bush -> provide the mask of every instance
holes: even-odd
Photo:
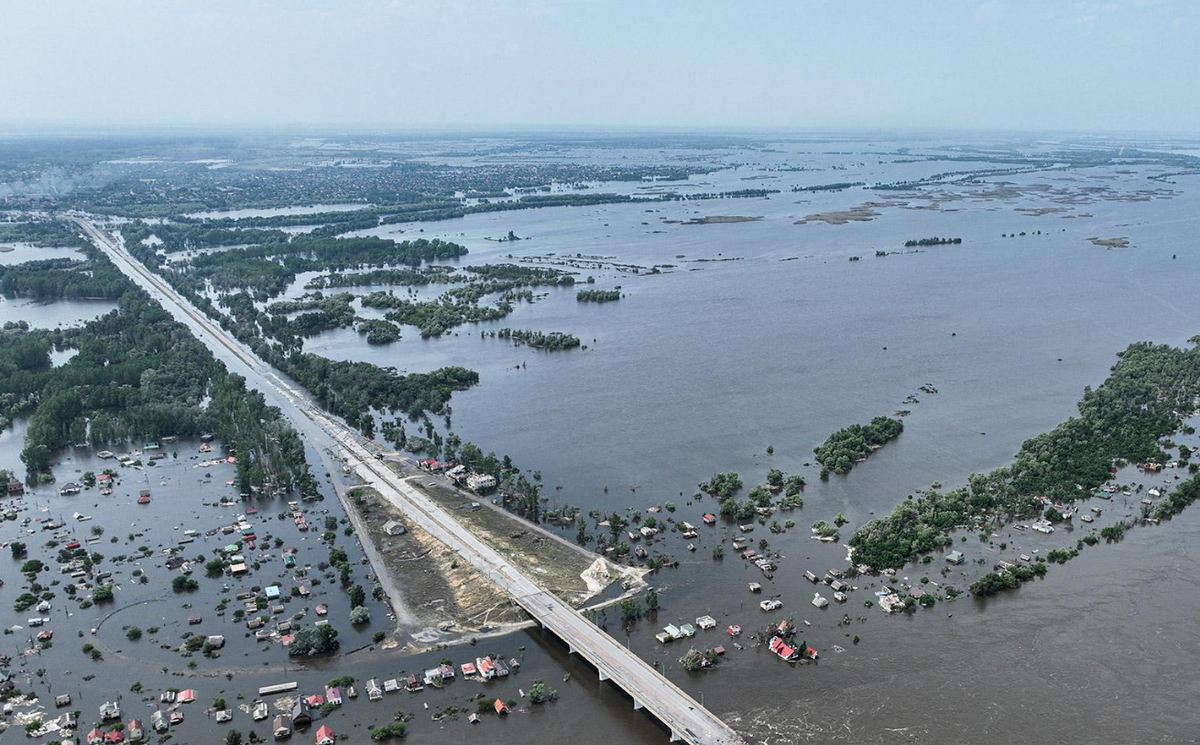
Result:
[[[406,725],[402,722],[395,722],[382,726],[371,729],[371,739],[377,741],[382,741],[394,738],[403,738],[406,733]]]
[[[126,636],[128,640],[133,641],[139,640],[143,634],[142,630],[136,626],[132,626],[126,630]]]
[[[533,705],[556,701],[558,695],[556,690],[547,688],[546,684],[540,680],[536,680],[532,685],[528,693],[528,698]]]

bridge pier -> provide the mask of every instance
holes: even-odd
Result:
[[[602,670],[598,669],[599,679],[602,682],[609,680],[609,676]]]
[[[674,743],[682,740],[681,736],[672,730],[669,741],[670,742]]]
[[[633,702],[633,707],[636,712],[636,710],[640,710],[643,708],[643,704],[636,699],[634,699]]]

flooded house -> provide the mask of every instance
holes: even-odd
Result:
[[[795,647],[787,644],[784,640],[777,636],[773,636],[770,641],[769,645],[769,649],[779,657],[786,661],[790,661],[800,658],[800,651]]]
[[[169,730],[169,724],[166,715],[161,711],[156,710],[151,715],[151,719],[150,720],[152,729],[157,733],[162,734]]]
[[[293,725],[291,717],[285,714],[281,714],[274,717],[272,729],[273,735],[275,740],[285,739],[291,736],[293,729]]]
[[[480,676],[485,680],[490,680],[495,677],[495,666],[491,659],[486,657],[476,659],[476,668]]]
[[[311,707],[302,696],[293,703],[291,711],[291,723],[293,728],[298,729],[311,726],[312,722]]]

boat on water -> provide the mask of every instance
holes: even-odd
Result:
[[[137,503],[143,505],[151,503],[151,497],[147,495],[138,496]]]
[[[1090,523],[1094,521],[1093,516],[1088,514],[1084,514],[1080,516],[1081,521],[1086,523]]]

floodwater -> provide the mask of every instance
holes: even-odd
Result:
[[[64,301],[48,301],[24,298],[11,299],[0,296],[0,325],[10,322],[26,321],[34,327],[49,328],[79,326],[116,308],[116,301],[105,299],[83,299]]]
[[[702,527],[691,554],[678,534],[667,533],[650,546],[682,562],[651,577],[661,594],[661,610],[627,629],[609,612],[605,627],[756,743],[1194,742],[1200,649],[1191,621],[1200,610],[1195,550],[1200,514],[1194,509],[1158,527],[1133,529],[1120,544],[1094,546],[1019,590],[985,600],[965,598],[893,617],[863,605],[880,581],[861,581],[845,605],[814,609],[803,571],[845,566],[845,547],[810,540],[807,525],[844,514],[843,535],[934,481],[957,487],[970,473],[1004,465],[1023,441],[1071,416],[1084,386],[1100,384],[1121,348],[1141,339],[1181,345],[1200,329],[1195,240],[1200,233],[1200,178],[1163,186],[1137,167],[1005,176],[1018,190],[984,198],[981,187],[950,187],[936,203],[893,192],[789,193],[791,185],[911,179],[985,164],[889,161],[878,144],[832,143],[807,152],[738,152],[740,167],[693,179],[697,192],[766,186],[785,190],[768,198],[532,210],[377,229],[374,234],[459,240],[472,250],[462,264],[583,254],[644,266],[674,264],[655,276],[589,267],[598,288],[622,287],[623,300],[601,305],[576,303],[573,289],[561,289],[501,320],[428,341],[408,326],[398,344],[371,348],[350,328],[309,340],[309,351],[419,371],[457,363],[480,371],[481,384],[453,397],[453,431],[542,475],[549,501],[608,511],[676,503],[675,519],[698,523],[713,499],[692,500],[697,484],[718,471],[738,471],[749,488],[771,467],[805,475],[809,483],[792,529],[776,536],[759,524],[749,536],[782,555],[770,581],[729,549],[735,526]],[[102,701],[103,689],[78,683],[85,671],[117,669],[150,687],[187,684],[201,691],[182,732],[217,737],[224,727],[204,721],[200,708],[216,695],[252,697],[257,686],[297,678],[307,689],[344,672],[362,679],[424,669],[445,655],[459,662],[493,650],[523,659],[522,673],[505,683],[465,683],[375,704],[351,702],[329,719],[335,731],[365,740],[354,727],[385,723],[396,709],[416,715],[409,728],[414,742],[449,743],[474,735],[500,742],[560,741],[564,722],[578,742],[664,742],[666,733],[555,641],[525,630],[460,648],[414,657],[363,651],[300,668],[274,650],[261,671],[255,644],[239,641],[221,658],[188,673],[177,653],[151,650],[156,664],[85,660],[71,635],[56,636],[52,664],[31,661],[19,671],[66,669],[86,699],[84,716]],[[1138,497],[1089,500],[1104,516],[1046,536],[1004,528],[990,547],[971,534],[959,545],[969,562],[942,578],[943,560],[902,569],[899,576],[964,586],[1002,557],[1072,545],[1085,534],[1138,511]],[[846,476],[822,482],[811,464],[812,448],[841,426],[907,408],[904,433]],[[561,691],[557,704],[471,727],[462,716],[438,725],[425,716],[453,703],[474,710],[475,693],[511,698],[539,677]],[[688,674],[677,661],[688,643],[657,644],[655,631],[706,614],[719,623],[693,640],[697,646],[726,645],[725,660],[706,674]],[[750,644],[757,625],[794,617],[806,642],[821,651],[819,663],[792,667]],[[575,333],[589,349],[546,353],[478,335],[504,326]],[[868,222],[793,224],[808,214],[850,209],[869,201],[888,203]],[[202,514],[206,525],[231,510],[201,507],[184,477],[178,477],[176,524]],[[963,243],[876,258],[875,250],[900,251],[906,238],[961,236]],[[706,215],[749,215],[761,221],[688,226],[677,222]],[[20,439],[0,435],[0,467],[14,467]],[[1090,238],[1128,237],[1131,247],[1113,250],[1091,244]],[[774,594],[785,602],[779,614],[764,614],[756,604]],[[720,630],[732,622],[744,626],[741,650]],[[130,647],[107,623],[98,634],[116,647]],[[817,171],[773,171],[787,162],[809,163]],[[344,654],[352,647],[349,624],[340,623]],[[246,732],[254,726],[239,712],[232,726]],[[526,240],[495,244],[509,229]],[[748,593],[751,580],[764,583],[763,596]],[[220,676],[225,665],[238,666],[233,681]],[[374,611],[370,630],[383,627],[382,611]],[[1039,215],[1016,209],[1068,208]],[[334,499],[318,505],[339,516]]]
[[[339,204],[320,204],[305,206],[296,206],[265,208],[247,208],[227,210],[214,210],[189,213],[186,217],[214,219],[227,218],[237,219],[251,217],[268,217],[312,214],[324,212],[339,212],[359,210],[371,205],[360,203],[341,203]]]
[[[986,602],[965,598],[905,617],[862,607],[870,590],[858,589],[845,606],[817,610],[807,603],[814,589],[798,575],[845,565],[845,548],[809,540],[807,525],[842,513],[849,521],[843,535],[934,481],[956,487],[971,473],[1004,465],[1024,440],[1071,416],[1084,386],[1102,383],[1118,352],[1135,340],[1182,344],[1200,329],[1200,296],[1195,295],[1200,180],[1184,178],[1165,192],[1143,172],[1098,169],[1005,177],[1020,191],[988,198],[966,188],[936,204],[889,192],[789,193],[791,184],[911,179],[951,169],[944,163],[876,164],[873,158],[856,172],[783,174],[742,169],[704,176],[702,191],[763,186],[786,191],[764,198],[480,214],[444,223],[389,226],[368,233],[458,240],[472,249],[461,264],[580,254],[644,266],[674,264],[655,276],[586,268],[599,288],[622,287],[623,300],[603,305],[576,303],[573,289],[558,289],[498,322],[461,327],[443,339],[423,339],[410,327],[396,345],[369,348],[352,329],[327,332],[307,345],[318,353],[421,371],[458,363],[481,372],[482,383],[452,400],[454,432],[542,473],[549,501],[608,511],[676,502],[675,518],[697,523],[713,500],[690,501],[698,483],[718,471],[738,471],[748,486],[762,481],[769,466],[806,476],[805,507],[789,515],[798,527],[778,536],[758,525],[749,544],[765,539],[784,557],[763,595],[781,595],[784,615],[813,622],[800,635],[823,653],[819,664],[792,669],[760,650],[730,652],[715,672],[688,676],[676,662],[687,643],[663,646],[651,638],[666,623],[690,622],[704,613],[752,629],[767,619],[745,585],[764,578],[730,551],[731,525],[702,531],[694,554],[676,534],[656,544],[683,564],[655,575],[664,608],[628,631],[631,645],[757,741],[927,742],[1073,740],[1085,722],[1093,742],[1179,742],[1199,723],[1184,703],[1196,690],[1186,671],[1200,661],[1200,645],[1187,630],[1196,602],[1187,545],[1198,529],[1195,513],[1153,530],[1135,530],[1121,545],[1091,547],[1032,586]],[[904,434],[845,476],[820,482],[810,453],[831,431],[901,409],[911,410]],[[1008,552],[985,548],[972,534],[961,550],[989,566],[1008,553],[1066,546],[1106,523],[1137,512],[1136,497],[1069,535],[1007,532]],[[479,336],[503,327],[570,332],[589,349],[546,353]],[[850,209],[868,201],[888,202],[870,222],[792,224],[810,214]],[[964,243],[876,258],[875,250],[902,251],[904,240],[935,235],[961,237]],[[762,221],[688,226],[675,222],[706,215],[748,215]],[[944,580],[961,588],[986,568],[973,564]],[[1108,250],[1090,238],[1128,237],[1130,248]],[[901,574],[940,578],[942,560]],[[724,537],[727,558],[714,563],[710,550]],[[715,630],[696,640],[706,647],[723,641]],[[496,244],[510,229],[526,241]],[[1091,189],[1109,189],[1104,200],[1083,197]],[[1016,209],[1066,208],[1041,215]],[[609,630],[623,637],[615,612]]]

